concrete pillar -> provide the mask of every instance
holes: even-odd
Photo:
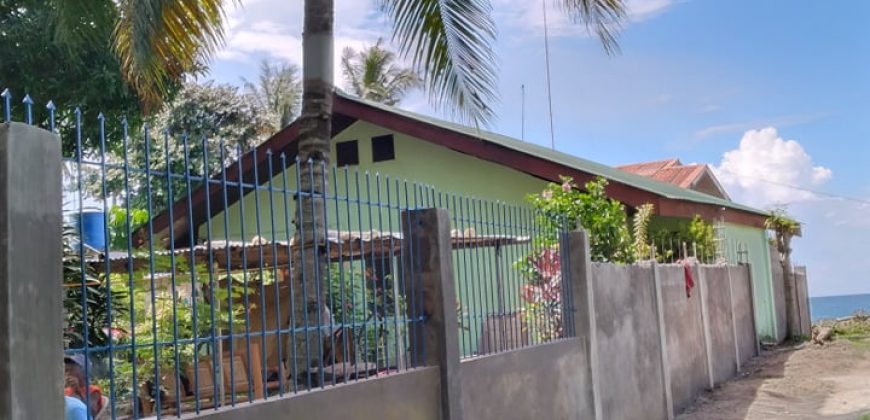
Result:
[[[584,374],[589,380],[588,385],[584,390],[583,399],[591,403],[586,413],[578,413],[578,418],[593,418],[597,420],[602,419],[602,408],[598,375],[597,333],[595,303],[592,281],[589,238],[585,231],[580,230],[568,233],[566,242],[569,255],[567,271],[570,276],[571,294],[569,302],[573,305],[573,314],[570,321],[573,334],[580,339],[584,352],[587,356],[587,365],[580,367],[585,370]]]
[[[751,263],[741,263],[741,265],[746,267],[748,275],[750,298],[749,300],[751,313],[753,318],[753,326],[754,330],[753,333],[756,349],[754,356],[757,356],[761,354],[760,341],[758,334],[758,330],[759,320],[755,305],[755,295],[753,275],[752,267]]]
[[[61,419],[64,415],[63,391],[62,332],[62,232],[61,157],[59,136],[35,127],[18,123],[2,123],[0,127],[0,419]]]
[[[463,418],[461,403],[460,353],[456,305],[457,301],[454,285],[449,215],[445,209],[423,209],[403,212],[403,229],[405,265],[409,270],[404,271],[405,292],[408,296],[408,312],[411,319],[425,318],[425,323],[413,323],[409,336],[411,343],[411,357],[415,364],[422,362],[426,366],[440,366],[442,418],[446,420],[458,420]]]
[[[697,281],[699,289],[699,295],[701,306],[701,315],[703,328],[703,332],[705,344],[705,353],[708,377],[708,383],[709,389],[713,389],[715,385],[714,375],[712,361],[712,341],[709,322],[709,315],[707,301],[707,288],[706,279],[704,275],[704,271],[697,264],[694,267],[696,273],[695,277]]]
[[[727,271],[729,286],[728,293],[730,314],[735,353],[736,367],[738,373],[742,371],[740,348],[738,337],[736,321],[736,312],[734,295],[733,280],[731,272],[731,267],[727,265],[721,266]]]
[[[669,355],[667,343],[666,326],[664,315],[664,305],[661,278],[659,272],[658,264],[653,260],[651,263],[651,268],[655,289],[657,321],[661,355],[662,379],[667,418],[670,420],[674,419],[674,405],[671,384],[671,370],[669,362]]]

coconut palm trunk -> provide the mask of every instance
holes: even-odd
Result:
[[[296,332],[290,335],[287,349],[292,349],[290,368],[290,373],[297,382],[304,385],[308,382],[302,380],[311,367],[320,365],[325,351],[323,336],[329,333],[329,310],[326,306],[324,280],[328,262],[325,252],[326,226],[324,220],[325,207],[326,171],[329,161],[330,150],[333,82],[333,38],[334,0],[306,0],[304,6],[303,57],[303,94],[301,115],[299,119],[299,158],[300,192],[297,200],[296,227],[295,240],[301,244],[292,268],[293,302],[293,322]]]

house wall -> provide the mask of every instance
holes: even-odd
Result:
[[[725,199],[726,198],[722,193],[716,183],[709,175],[705,173],[695,184],[691,189],[717,197]]]
[[[482,203],[498,201],[516,205],[524,205],[526,194],[543,190],[547,182],[515,170],[463,154],[402,134],[394,134],[395,160],[372,163],[371,137],[392,133],[386,129],[359,120],[334,138],[332,150],[334,156],[336,142],[357,140],[360,164],[346,170],[342,168],[330,173],[326,216],[329,227],[344,232],[401,231],[401,208],[436,207],[447,208],[453,218],[453,229],[464,230],[473,229],[477,235],[496,234],[494,224],[533,227],[532,217],[527,211],[517,208],[495,209]],[[459,319],[463,326],[460,339],[462,355],[476,354],[481,341],[483,320],[499,306],[499,302],[484,297],[493,295],[497,275],[502,279],[507,314],[518,313],[520,287],[523,281],[513,264],[531,253],[531,244],[501,247],[498,257],[494,248],[463,249],[455,251],[453,255],[456,289],[462,312]],[[214,240],[249,240],[255,236],[286,241],[292,237],[293,222],[297,217],[295,198],[298,176],[295,164],[273,177],[271,184],[266,184],[229,207],[229,211],[214,215],[208,225],[199,226],[199,238],[208,238],[208,228]],[[450,196],[434,197],[418,185],[416,189],[412,181],[434,182],[436,191],[450,192]],[[502,230],[498,233],[514,236],[531,236],[530,232]],[[268,174],[260,173],[260,179],[266,179]]]
[[[336,142],[358,140],[360,165],[351,167],[346,176],[342,168],[330,174],[328,191],[333,197],[337,188],[339,199],[331,198],[327,204],[327,223],[334,228],[374,229],[387,231],[391,222],[394,231],[401,230],[397,212],[381,212],[380,221],[376,212],[369,220],[369,206],[357,206],[352,199],[359,196],[363,201],[419,204],[423,206],[439,205],[438,200],[419,191],[415,194],[414,187],[404,181],[430,183],[439,191],[493,201],[522,204],[529,193],[541,191],[548,182],[507,167],[475,158],[404,134],[399,134],[366,122],[358,121],[336,136],[331,147],[334,156]],[[274,211],[274,226],[272,222],[268,184],[259,189],[259,206],[253,192],[247,194],[244,199],[230,206],[224,221],[224,213],[215,215],[211,220],[212,238],[238,240],[251,238],[259,231],[261,236],[272,239],[273,232],[278,240],[287,240],[287,225],[296,218],[294,197],[297,181],[297,168],[293,165],[272,178]],[[376,136],[394,133],[395,160],[372,163],[371,137]],[[206,238],[206,224],[199,227],[199,238]],[[443,208],[453,198],[443,197],[441,203]],[[468,208],[469,212],[484,212],[486,209]],[[267,179],[269,174],[261,173],[259,179]],[[260,229],[256,226],[259,207]],[[344,199],[348,192],[352,198],[349,202]],[[291,208],[285,218],[284,208]]]
[[[774,297],[774,277],[772,272],[770,247],[766,232],[762,229],[732,224],[725,224],[725,232],[728,248],[726,254],[730,262],[734,263],[738,262],[740,257],[737,252],[739,243],[746,247],[748,261],[751,267],[751,274],[753,291],[755,319],[758,337],[773,339],[777,337],[780,329],[777,325],[777,317],[780,310]]]

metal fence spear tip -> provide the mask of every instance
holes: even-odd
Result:
[[[28,125],[32,125],[32,106],[33,102],[29,94],[26,94],[22,101],[25,107],[25,121]]]
[[[0,95],[4,100],[4,117],[6,122],[11,122],[11,103],[12,95],[9,89],[6,87]]]
[[[48,110],[49,114],[49,128],[51,132],[55,132],[55,111],[56,107],[53,101],[51,100],[50,99],[46,105],[46,109]]]

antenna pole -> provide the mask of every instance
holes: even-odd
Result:
[[[552,102],[551,81],[550,66],[548,32],[547,11],[546,0],[542,0],[543,11],[544,31],[545,54],[546,74],[547,91],[549,107],[550,136],[551,138],[551,149],[555,150],[554,126],[553,119],[553,107]]]
[[[524,140],[524,136],[525,104],[525,86],[523,83],[521,86],[521,140],[525,141]]]

